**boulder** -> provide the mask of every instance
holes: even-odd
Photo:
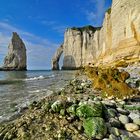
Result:
[[[123,124],[129,123],[129,118],[125,115],[120,115],[119,117],[119,121]]]
[[[105,123],[103,119],[99,117],[92,117],[94,118],[89,118],[85,120],[84,119],[83,126],[86,134],[89,138],[98,139],[103,139],[107,132],[107,128]]]
[[[133,123],[129,123],[125,124],[125,127],[127,131],[133,132],[139,130],[139,126]]]
[[[92,67],[88,66],[84,68],[87,75],[93,82],[93,87],[94,89],[98,89],[102,91],[102,96],[109,99],[115,98],[116,99],[123,99],[123,100],[127,98],[131,98],[131,97],[136,95],[140,92],[138,90],[133,88],[129,87],[129,85],[124,82],[130,77],[128,76],[130,76],[128,72],[123,71],[119,71],[119,69],[110,67]]]
[[[68,108],[67,107],[67,112],[70,114],[75,116],[76,114],[76,110],[77,106],[78,105],[74,104],[73,105]]]
[[[51,105],[51,109],[55,112],[61,112],[59,111],[63,108],[62,103],[62,102],[58,100],[56,101]]]
[[[93,104],[83,104],[79,106],[76,110],[76,115],[79,117],[87,118],[90,117],[101,117],[102,115],[102,111],[103,113],[102,108],[103,108],[101,103],[95,103]]]

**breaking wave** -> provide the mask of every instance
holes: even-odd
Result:
[[[25,79],[25,81],[28,81],[39,80],[45,79],[45,77],[41,75],[37,77],[34,77]]]

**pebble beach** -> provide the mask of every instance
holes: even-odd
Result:
[[[87,78],[87,76],[82,74],[77,76],[72,80],[63,88],[59,91],[55,92],[50,96],[46,97],[39,101],[35,101],[31,103],[21,116],[10,122],[0,124],[0,139],[7,140],[19,140],[23,139],[36,140],[91,140],[97,139],[106,140],[140,140],[140,99],[139,95],[135,96],[134,98],[122,100],[118,100],[107,98],[102,98],[100,91],[94,90],[92,87],[92,81]],[[129,81],[134,78],[130,77]]]

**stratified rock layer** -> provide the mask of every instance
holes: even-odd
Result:
[[[98,64],[108,64],[114,63],[114,62],[119,60],[123,60],[129,63],[139,61],[140,59],[140,11],[140,1],[138,0],[133,1],[123,0],[113,0],[112,6],[110,10],[106,12],[105,17],[104,24],[103,22],[103,27],[100,32],[99,40],[98,55],[96,56],[98,59]]]
[[[90,63],[94,63],[96,65],[115,65],[119,63],[117,62],[121,61],[119,64],[124,64],[125,61],[127,63],[140,62],[140,7],[140,1],[138,0],[113,0],[112,5],[112,7],[106,11],[104,20],[102,28],[95,28],[91,26],[89,26],[81,28],[71,28],[67,29],[65,33],[64,40],[63,50],[64,54],[63,69],[74,69],[85,66],[86,65]]]
[[[26,70],[26,49],[24,44],[22,40],[16,32],[13,32],[13,35],[10,43],[8,47],[8,53],[4,60],[4,63],[3,70]]]

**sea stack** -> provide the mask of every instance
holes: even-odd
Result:
[[[10,43],[8,47],[8,53],[5,58],[4,60],[4,64],[3,69],[6,70],[25,70],[27,69],[26,62],[27,61],[26,54],[26,48],[24,43],[17,33],[15,32],[13,32],[12,38]]]

